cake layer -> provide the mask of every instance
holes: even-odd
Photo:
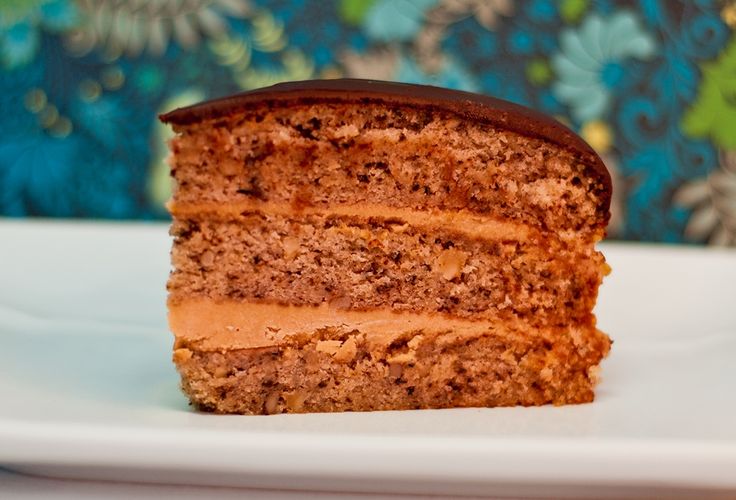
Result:
[[[286,108],[250,109],[229,117],[177,127],[179,134],[172,142],[172,174],[178,185],[173,199],[178,202],[238,202],[252,200],[289,203],[297,207],[305,206],[326,207],[335,204],[373,203],[396,207],[462,210],[520,221],[533,226],[557,230],[573,230],[604,227],[607,220],[607,181],[576,152],[545,141],[481,123],[473,123],[448,113],[397,106],[392,108],[367,105],[319,103]]]
[[[263,413],[366,410],[582,403],[592,401],[597,363],[609,352],[610,340],[592,327],[561,329],[529,330],[509,324],[478,323],[404,314],[328,311],[318,308],[295,308],[243,305],[239,313],[206,303],[190,303],[172,308],[172,329],[177,335],[174,358],[182,377],[183,386],[193,402],[202,409],[224,413]],[[239,348],[251,333],[264,329],[258,342],[247,341],[248,348]],[[240,330],[224,321],[223,316],[242,325]],[[212,323],[226,327],[217,334]],[[260,343],[271,343],[266,347],[255,347]]]
[[[278,215],[244,211],[238,216],[202,214],[173,222],[172,233],[175,237],[172,258],[175,269],[169,281],[169,290],[174,298],[193,296],[239,299],[300,305],[319,305],[326,301],[342,308],[371,309],[379,307],[397,311],[440,312],[458,317],[485,319],[515,315],[535,324],[560,324],[588,317],[595,301],[597,288],[607,269],[602,255],[594,250],[592,243],[564,242],[512,223],[493,225],[475,235],[449,224],[414,226],[404,219],[313,214],[309,215]]]

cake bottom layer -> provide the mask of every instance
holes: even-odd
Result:
[[[385,344],[377,343],[358,331],[336,333],[329,328],[285,339],[277,345],[250,349],[200,350],[185,341],[176,341],[174,360],[182,377],[182,386],[193,404],[202,410],[220,413],[258,414],[415,409],[466,407],[528,406],[548,404],[558,405],[592,402],[598,363],[608,354],[610,339],[592,326],[557,336],[552,342],[548,336],[530,334],[487,331],[483,335],[459,336],[453,331],[429,333],[413,332],[394,336]]]

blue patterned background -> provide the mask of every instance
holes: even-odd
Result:
[[[166,218],[163,206],[170,189],[165,161],[168,130],[157,122],[156,113],[192,102],[287,80],[348,76],[425,83],[487,93],[537,108],[571,125],[600,153],[613,175],[615,188],[611,233],[613,237],[638,240],[705,243],[736,246],[736,1],[454,0],[346,0],[331,2],[287,0],[4,0],[0,6],[0,215],[140,219]]]

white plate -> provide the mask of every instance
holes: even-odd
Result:
[[[596,403],[582,406],[266,416],[262,417],[216,416],[192,412],[177,387],[178,379],[170,361],[171,335],[167,332],[164,307],[169,241],[165,225],[0,221],[0,464],[29,472],[77,477],[353,491],[522,494],[535,495],[643,493],[654,487],[736,492],[736,251],[612,244],[603,247],[614,270],[602,289],[598,310],[600,326],[616,340],[610,356],[604,363]]]

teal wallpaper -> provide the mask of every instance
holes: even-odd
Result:
[[[650,0],[628,1],[584,0],[359,0],[323,1],[275,0],[0,0],[0,215],[126,219],[165,219],[164,203],[170,188],[165,161],[168,130],[155,120],[159,112],[196,101],[288,80],[349,76],[434,84],[490,94],[539,109],[572,126],[599,152],[614,176],[615,193],[610,234],[619,239],[736,245],[736,0]]]

